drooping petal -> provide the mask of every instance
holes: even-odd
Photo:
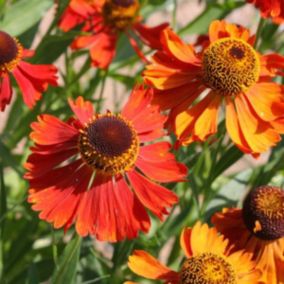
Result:
[[[87,188],[92,172],[86,167],[81,167],[82,161],[78,160],[68,165],[61,168],[54,169],[43,175],[37,178],[30,180],[30,188],[28,202],[35,204],[31,207],[36,211],[40,211],[41,212],[39,216],[42,219],[53,223],[56,229],[57,228],[64,226],[69,219],[73,216],[77,206],[84,192]]]
[[[192,228],[184,228],[182,231],[180,238],[180,245],[184,253],[187,258],[191,257],[193,254],[191,246],[191,242]]]
[[[149,279],[160,280],[164,280],[169,282],[173,284],[178,284],[179,282],[179,278],[178,273],[173,271],[167,267],[163,265],[155,258],[146,252],[141,250],[135,250],[131,256],[129,256],[128,265],[131,270],[135,273],[141,276],[145,277]]]
[[[184,111],[177,115],[175,123],[175,133],[182,143],[186,143],[187,139],[191,137],[197,140],[204,141],[208,136],[213,134],[217,131],[217,127],[218,109],[221,101],[221,97],[213,93],[209,93],[207,96],[194,106],[188,110]]]
[[[70,149],[65,149],[64,146],[65,146],[63,142],[62,146],[62,151],[56,153],[50,154],[45,154],[33,153],[29,156],[27,161],[24,165],[25,169],[29,171],[23,176],[27,179],[31,179],[44,174],[45,173],[51,170],[56,166],[67,160],[69,158],[78,153],[77,144],[74,140],[74,147]]]
[[[35,105],[36,101],[40,100],[41,96],[41,93],[35,89],[35,88],[29,79],[26,78],[20,70],[19,68],[15,68],[13,72],[14,75],[17,82],[18,83],[22,93],[25,104],[30,108],[31,108]]]
[[[161,142],[154,144],[145,146],[141,148],[138,158],[135,165],[147,176],[156,181],[161,182],[166,182],[181,181],[185,179],[187,171],[187,168],[182,164],[177,162],[174,155],[169,153],[168,152],[171,146],[168,142]],[[154,154],[152,159],[151,153],[155,153],[156,150],[157,154]],[[163,150],[168,148],[167,153]]]
[[[168,53],[180,61],[184,63],[195,65],[195,64],[199,65],[201,61],[197,57],[193,47],[185,43],[169,28],[168,28],[163,31],[161,39],[162,41],[163,46]]]
[[[238,95],[240,96],[236,96],[235,101],[239,123],[240,123],[241,130],[248,144],[254,153],[261,153],[267,151],[270,147],[275,145],[280,139],[279,135],[273,128],[269,123],[262,121],[256,117],[251,107],[248,103],[246,99],[243,95]]]
[[[139,201],[129,189],[128,186],[122,177],[118,177],[113,183],[112,178],[108,178],[98,175],[95,179],[90,189],[85,193],[78,209],[78,217],[76,223],[76,229],[79,234],[83,236],[90,234],[96,235],[97,239],[105,241],[115,242],[127,238],[131,239],[137,237],[139,230],[147,232],[150,225],[149,217]]]
[[[235,108],[234,103],[229,96],[225,98],[226,106],[226,128],[230,137],[237,147],[245,153],[251,153],[251,150],[252,151],[250,147],[247,143],[241,130],[239,123],[237,114]]]
[[[1,78],[0,76],[0,111],[4,111],[7,105],[10,103],[12,95],[12,90],[9,75],[6,75]]]
[[[269,76],[273,77],[277,75],[284,76],[284,56],[279,54],[273,53],[271,54],[269,54],[261,56],[261,67],[262,67],[260,76]]]
[[[166,208],[171,207],[179,200],[176,194],[165,188],[151,181],[145,177],[134,171],[129,171],[127,174],[133,189],[141,203],[147,208],[151,211],[162,220],[164,214],[168,214]]]
[[[88,122],[92,117],[94,113],[93,107],[92,103],[88,101],[84,101],[83,97],[80,96],[74,101],[70,99],[68,101],[70,106],[72,110],[80,121],[82,125],[83,125]]]
[[[160,90],[164,90],[176,88],[187,84],[193,80],[196,79],[196,75],[199,75],[199,69],[197,74],[196,68],[191,71],[181,71],[177,69],[171,69],[161,65],[151,64],[153,65],[148,65],[147,64],[146,69],[143,73],[144,79],[146,83]]]
[[[13,70],[13,74],[21,90],[23,97],[24,101],[28,107],[32,108],[35,104],[41,97],[41,95],[47,88],[49,84],[57,87],[57,79],[56,72],[57,74],[57,69],[51,65],[34,65],[21,61],[18,66],[18,67]]]
[[[284,87],[275,83],[258,83],[248,90],[248,91],[245,95],[251,106],[255,111],[259,117],[265,121],[272,121],[277,119],[283,116],[284,110]]]
[[[158,104],[162,111],[163,110],[171,109],[184,102],[185,101],[189,101],[189,106],[195,99],[197,93],[198,95],[202,92],[202,88],[200,82],[192,82],[188,84],[177,88],[173,91],[174,90],[154,90],[154,93],[153,104]]]
[[[145,44],[154,49],[160,49],[161,47],[161,42],[160,38],[161,34],[162,31],[170,25],[168,23],[164,23],[154,27],[148,27],[147,25],[139,23],[137,23],[133,27],[138,34],[140,38]]]
[[[57,74],[57,68],[51,64],[47,65],[34,65],[27,62],[21,61],[19,65],[19,67],[24,74],[34,83],[35,87],[38,87],[39,91],[45,91],[46,89],[46,83],[47,83],[53,86],[57,86],[58,85],[57,80],[58,79]]]

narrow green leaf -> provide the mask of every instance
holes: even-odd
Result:
[[[71,43],[74,38],[78,33],[79,32],[70,32],[68,33],[57,35],[47,35],[42,41],[38,47],[35,55],[32,59],[33,64],[34,63],[39,63],[46,64],[54,62],[59,56],[65,52],[67,48]]]
[[[66,247],[64,250],[63,255],[60,257],[58,267],[54,272],[51,283],[56,284],[68,283],[69,284],[74,283],[74,279],[76,274],[76,269],[79,258],[81,244],[81,240],[82,240],[79,236],[75,236],[77,237],[71,241],[70,242]]]
[[[5,31],[13,35],[13,36],[17,36],[28,30],[30,28],[34,26],[41,19],[48,9],[52,6],[53,2],[52,0],[23,0],[17,2],[13,5],[7,8],[2,22],[0,22],[0,29]]]
[[[212,182],[221,174],[228,168],[241,158],[241,157],[245,154],[233,145],[225,152],[217,163],[212,172],[211,177],[211,182]]]
[[[0,163],[0,221],[5,214],[7,209],[6,198],[6,191],[4,181],[4,174],[2,165]],[[0,281],[3,277],[4,264],[3,249],[3,236],[4,224],[5,222],[4,221],[0,223]]]
[[[203,34],[207,33],[209,24],[214,20],[223,18],[233,10],[231,9],[235,9],[242,6],[245,3],[235,1],[235,5],[231,5],[227,7],[222,6],[224,5],[214,4],[208,5],[207,7],[197,18],[181,29],[177,32],[181,35],[192,34]]]

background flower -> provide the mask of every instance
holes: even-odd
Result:
[[[82,31],[87,35],[80,35],[73,41],[72,46],[73,49],[89,48],[93,66],[101,68],[108,68],[115,55],[117,42],[120,35],[124,33],[129,38],[129,42],[140,57],[145,61],[146,60],[136,41],[136,37],[130,34],[132,32],[136,33],[141,40],[152,48],[160,49],[160,43],[159,39],[161,31],[169,25],[166,22],[156,27],[150,28],[140,22],[141,18],[139,15],[140,6],[139,1],[135,0],[128,1],[120,0],[110,0],[90,2],[85,0],[72,0],[67,8],[60,21],[59,26],[62,30],[67,31],[79,24],[83,24]]]
[[[37,100],[41,99],[41,94],[46,90],[49,84],[57,87],[57,75],[56,77],[57,69],[52,65],[33,65],[22,60],[33,56],[33,52],[29,50],[25,50],[17,39],[12,37],[7,33],[3,31],[0,31],[0,40],[1,44],[0,49],[0,110],[4,112],[6,105],[10,103],[12,96],[12,87],[10,79],[10,74],[12,74],[16,80],[21,90],[25,104],[30,108],[34,106]]]
[[[244,202],[243,209],[234,208],[230,209],[225,209],[221,212],[216,213],[212,218],[212,222],[216,227],[230,242],[236,250],[243,249],[252,255],[257,264],[257,267],[262,270],[262,275],[261,280],[265,283],[275,284],[284,282],[283,270],[284,266],[284,191],[277,187],[267,186],[263,186],[255,189],[249,193]]]
[[[281,0],[248,0],[248,2],[253,4],[258,8],[259,8],[261,12],[261,16],[265,18],[272,18],[275,23],[280,24],[284,22],[284,2]]]
[[[241,250],[231,254],[227,248],[228,242],[223,237],[218,235],[217,231],[213,228],[208,228],[207,224],[196,223],[193,228],[185,228],[182,233],[180,239],[181,246],[187,259],[183,262],[182,266],[179,270],[179,272],[175,272],[163,265],[151,255],[144,251],[135,251],[129,258],[128,267],[134,272],[141,276],[152,279],[158,280],[164,280],[164,283],[179,284],[194,284],[198,278],[198,282],[213,283],[235,283],[239,284],[244,283],[257,283],[261,274],[260,270],[255,269],[255,265],[250,259],[249,254],[244,254]]]

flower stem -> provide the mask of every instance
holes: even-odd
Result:
[[[176,21],[177,7],[177,0],[173,0],[173,6],[172,21],[172,26],[174,30],[176,26]]]
[[[261,17],[260,18],[259,23],[257,28],[255,42],[254,47],[257,48],[259,47],[260,39],[261,39],[261,35],[263,28],[265,24],[265,19]]]
[[[97,105],[96,112],[99,112],[102,106],[103,94],[104,92],[106,79],[108,75],[108,68],[107,71],[106,69],[102,75],[101,84],[101,89],[99,94],[98,101]]]

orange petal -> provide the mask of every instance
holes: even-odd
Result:
[[[253,44],[254,38],[250,36],[249,32],[246,28],[233,24],[227,23],[224,21],[215,20],[210,24],[209,31],[210,42],[213,42],[221,38],[228,37],[235,37],[241,39],[250,43],[251,44]]]
[[[230,97],[226,97],[225,99],[226,105],[226,127],[229,135],[238,148],[245,153],[251,153],[252,150],[251,150],[244,137],[239,124],[237,115],[235,109],[234,104]]]
[[[208,95],[197,104],[190,109],[181,113],[177,115],[175,122],[175,132],[177,136],[181,141],[185,140],[189,136],[194,136],[198,140],[204,141],[209,135],[216,132],[216,128],[217,110],[220,103],[221,98],[213,93],[209,93]]]
[[[177,59],[184,63],[193,64],[199,64],[200,61],[196,56],[194,49],[191,45],[188,45],[182,41],[180,37],[173,32],[170,28],[168,28],[163,31],[162,36],[162,42],[166,50],[173,56]]]
[[[204,253],[209,252],[214,253],[220,255],[224,254],[227,246],[229,241],[225,240],[224,240],[223,236],[220,236],[215,228],[209,228],[207,224],[203,224],[203,225],[199,222],[197,222],[192,229],[190,240],[191,247],[193,256]]]
[[[261,120],[257,118],[252,109],[248,103],[244,95],[240,95],[236,96],[235,101],[238,117],[241,129],[248,144],[254,153],[262,153],[266,151],[271,147],[275,145],[280,139],[279,134],[274,130],[270,124]]]
[[[181,234],[180,239],[180,244],[182,249],[187,258],[191,257],[192,256],[191,241],[192,228],[184,228]]]
[[[169,281],[173,281],[170,283],[178,283],[178,273],[171,270],[167,267],[163,265],[155,258],[146,252],[142,250],[135,250],[133,254],[134,255],[129,256],[128,267],[135,273],[141,276],[151,279],[157,279]]]
[[[158,89],[161,90],[165,90],[174,88],[182,86],[187,84],[196,77],[196,73],[195,71],[191,72],[187,71],[188,72],[173,69],[167,68],[161,65],[155,65],[149,65],[145,68],[148,68],[143,73],[144,78],[146,83],[153,86]]]
[[[275,83],[259,83],[254,86],[248,90],[247,94],[245,94],[252,107],[260,118],[265,121],[272,121],[277,119],[283,115],[284,111],[284,87]]]
[[[82,124],[89,122],[89,121],[92,117],[94,112],[92,103],[88,101],[84,101],[83,97],[79,96],[75,101],[68,99],[69,104],[72,110],[76,115]]]
[[[218,110],[222,99],[221,96],[217,95],[214,96],[208,106],[197,119],[194,126],[194,136],[196,136],[199,140],[203,141],[207,139],[207,137],[217,132],[217,130]]]

